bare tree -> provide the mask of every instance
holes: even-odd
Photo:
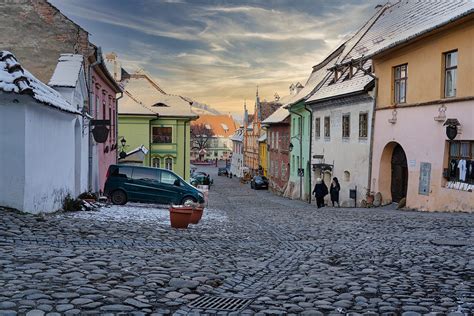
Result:
[[[199,154],[199,161],[201,161],[204,155],[204,153],[209,146],[209,141],[212,136],[214,136],[214,132],[211,128],[207,128],[205,124],[196,124],[191,126],[190,132],[191,134],[192,150],[197,150]]]

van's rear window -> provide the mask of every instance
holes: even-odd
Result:
[[[130,167],[118,167],[114,169],[112,173],[112,176],[117,177],[127,178],[131,178],[132,172],[132,168]]]

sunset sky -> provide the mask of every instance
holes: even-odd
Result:
[[[384,1],[372,0],[267,0],[263,1],[173,0],[51,0],[61,11],[91,34],[91,41],[102,48],[104,52],[113,51],[117,53],[125,69],[130,72],[142,68],[151,74],[166,92],[190,97],[200,102],[205,103],[222,112],[241,116],[244,98],[252,110],[257,84],[262,98],[272,99],[276,91],[281,96],[286,95],[290,84],[299,81],[304,84],[313,66],[358,28],[375,12],[375,6]]]

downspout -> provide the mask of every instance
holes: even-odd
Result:
[[[372,190],[372,180],[371,182],[372,176],[373,154],[374,141],[374,137],[375,131],[374,132],[375,122],[377,101],[378,87],[378,77],[377,77],[372,73],[366,73],[375,80],[374,93],[371,124],[369,152],[369,161],[368,182],[368,192],[370,193]]]
[[[310,119],[308,123],[310,127],[309,142],[309,158],[307,163],[309,164],[309,170],[307,171],[311,172],[312,149],[312,134],[313,128],[312,121],[313,123],[312,117],[313,119],[312,112],[309,108],[308,110],[307,106],[305,102],[304,109],[310,113]],[[311,174],[308,174],[309,180],[309,193],[311,192],[312,188],[311,177],[312,179]],[[311,204],[312,195],[310,194],[308,194],[308,203]]]
[[[186,134],[187,136],[186,129],[186,124],[190,122],[191,120],[191,118],[185,121],[184,122],[184,145],[183,162],[183,178],[186,179],[186,157],[188,143],[187,145],[187,139]]]
[[[302,166],[302,123],[303,119],[302,115],[292,111],[291,106],[289,109],[289,112],[296,115],[300,117],[301,120],[299,126],[299,145],[300,149],[299,169],[303,169],[301,168]],[[300,200],[302,200],[302,178],[298,173],[298,177],[300,178]]]
[[[90,191],[92,191],[93,181],[92,182],[93,170],[93,143],[90,120],[89,123],[89,145],[88,174],[88,186]],[[89,110],[92,114],[93,103],[92,90],[93,92],[92,81],[92,68],[99,64],[100,62],[99,58],[97,58],[97,60],[93,63],[88,66],[88,80],[87,80],[89,84],[88,88],[89,98]],[[93,114],[92,116],[95,118]]]
[[[118,148],[117,150],[118,142],[118,102],[122,97],[123,99],[123,92],[120,92],[120,96],[117,98],[116,99],[116,103],[115,120],[115,137],[116,153],[116,164],[118,161]]]

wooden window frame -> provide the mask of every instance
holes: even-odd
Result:
[[[454,50],[443,53],[443,66],[444,70],[443,74],[444,78],[443,83],[443,94],[444,98],[452,98],[456,97],[457,91],[457,79],[458,59],[458,49]],[[447,80],[448,76],[447,75],[448,71],[453,71],[451,70],[455,70],[454,85],[454,94],[452,95],[447,95]],[[447,61],[448,55],[452,54],[456,52],[456,65],[454,66],[447,66]]]
[[[407,102],[407,87],[408,75],[408,63],[403,64],[399,65],[393,67],[393,84],[394,96],[393,98],[394,104],[406,104]],[[400,90],[401,85],[399,83],[404,82],[405,89],[404,90],[403,100],[401,99]],[[402,69],[404,66],[405,68],[405,77],[401,77]],[[400,77],[397,77],[397,69],[400,69]],[[398,85],[398,90],[397,87],[397,83]]]
[[[320,138],[321,136],[321,119],[322,118],[318,117],[316,118],[315,119],[315,138]]]
[[[173,128],[168,126],[152,126],[152,132],[151,130],[152,136],[152,143],[155,144],[169,144],[173,143]],[[170,135],[168,136],[162,136],[164,137],[168,137],[170,138],[165,138],[165,141],[156,141],[155,132],[154,134],[155,129],[169,129],[170,131]]]
[[[359,115],[359,138],[362,139],[366,139],[368,138],[369,126],[369,113],[367,112],[360,112]],[[366,118],[365,129],[363,130],[362,128],[361,119],[364,115]],[[363,131],[366,133],[362,133],[362,131]]]
[[[344,139],[348,139],[350,138],[351,130],[351,125],[350,120],[351,116],[350,113],[348,113],[342,115],[342,138]],[[345,119],[348,119],[348,125],[347,130],[345,130]],[[345,133],[346,132],[348,133]]]
[[[324,119],[324,137],[328,139],[331,137],[331,121],[330,116],[325,116]],[[326,122],[328,123],[326,126]]]

